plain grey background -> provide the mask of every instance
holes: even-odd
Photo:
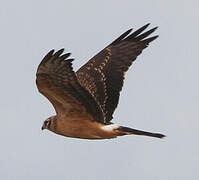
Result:
[[[199,158],[198,128],[199,87],[198,82],[199,70],[198,49],[199,15],[198,10],[199,4],[197,0],[138,1],[124,0],[120,1],[110,0],[93,1],[95,0],[71,1],[63,0],[49,1],[29,0],[8,1],[1,0],[0,5],[0,76],[1,88],[0,153],[0,179],[5,180],[12,180],[19,179],[26,180],[45,179],[52,180],[56,179],[93,180],[122,180],[142,179],[153,180],[174,180],[178,179],[185,180],[190,179],[195,180],[199,178],[198,166]],[[130,28],[138,28],[150,22],[150,27],[159,26],[158,30],[154,33],[160,35],[138,58],[126,75],[125,84],[121,96],[119,105],[114,115],[113,122],[139,129],[164,133],[168,137],[162,140],[148,137],[134,136],[126,136],[111,140],[94,141],[74,139],[59,136],[48,131],[40,131],[41,126],[44,120],[55,113],[52,106],[45,97],[38,93],[35,82],[35,75],[37,67],[44,55],[50,50],[65,47],[65,52],[71,52],[75,60],[72,67],[76,70],[90,58],[115,39],[122,33]]]

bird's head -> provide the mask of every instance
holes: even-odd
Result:
[[[44,121],[43,126],[42,124],[41,130],[47,129],[50,130],[52,125],[55,118],[55,116],[51,116],[53,117],[50,117]]]

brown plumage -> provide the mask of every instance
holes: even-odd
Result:
[[[149,24],[147,24],[131,34],[132,29],[127,31],[91,59],[75,73],[72,67],[72,63],[73,59],[68,59],[71,53],[63,54],[64,48],[54,53],[53,49],[44,57],[39,66],[36,74],[37,78],[36,81],[39,92],[49,99],[56,111],[56,116],[49,117],[43,124],[42,129],[47,129],[63,136],[88,139],[105,139],[114,138],[118,136],[132,134],[150,136],[160,138],[164,137],[164,135],[157,133],[152,133],[133,129],[117,125],[110,122],[113,118],[112,116],[118,104],[120,93],[123,85],[125,72],[126,72],[132,63],[142,51],[151,41],[155,40],[158,36],[155,36],[147,38],[151,33],[155,31],[157,27],[143,33]]]

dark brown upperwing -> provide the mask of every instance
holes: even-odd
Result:
[[[79,83],[75,74],[72,68],[72,63],[73,59],[67,59],[71,53],[63,54],[64,48],[54,53],[54,50],[50,51],[43,59],[40,64],[37,71],[37,77],[36,81],[38,89],[42,94],[48,98],[53,105],[58,115],[66,113],[70,111],[78,113],[85,112],[89,113],[95,120],[100,122],[104,122],[102,110],[101,109],[87,90],[82,87]]]
[[[157,27],[154,28],[146,32],[142,33],[148,26],[150,24],[146,24],[146,25],[142,27],[136,31],[130,34],[132,29],[128,30],[119,37],[108,46],[91,59],[83,66],[76,72],[78,79],[82,86],[86,88],[94,98],[99,105],[102,109],[105,117],[105,123],[111,122],[113,112],[114,112],[118,104],[120,93],[122,89],[124,78],[125,73],[128,69],[132,63],[147,45],[159,36],[154,36],[146,39],[151,33],[155,31]]]

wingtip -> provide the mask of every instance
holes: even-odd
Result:
[[[155,35],[157,36],[153,36],[143,40],[141,41],[143,42],[147,44],[148,44],[153,41],[159,37],[159,35]]]
[[[65,49],[66,48],[62,48],[57,51],[64,51]]]
[[[142,38],[144,35],[149,33],[150,31],[152,33],[155,29],[154,28],[142,34],[141,33],[151,24],[149,23],[146,24],[135,31],[127,37],[126,36],[126,40],[130,40],[134,39],[138,40],[142,39]]]
[[[118,43],[131,33],[131,31],[134,29],[132,28],[128,30],[122,34],[109,45],[114,45]]]
[[[153,28],[157,29],[160,28],[158,27],[160,26],[157,26]]]
[[[54,53],[55,49],[50,50],[47,54],[48,55],[52,55]]]
[[[60,56],[64,51],[64,48],[60,49],[54,53],[53,57],[56,58]]]
[[[68,58],[71,54],[72,53],[66,53],[60,56],[60,60],[64,60]]]
[[[134,28],[131,28],[125,32],[128,34],[129,34],[133,29]]]
[[[53,54],[55,50],[53,49],[49,51],[44,57],[42,61],[45,62],[48,58],[52,57]],[[42,63],[41,61],[40,65]]]
[[[146,24],[141,28],[145,28],[145,29],[152,23],[148,23]],[[157,26],[152,29],[157,29],[159,27]]]
[[[150,30],[153,32],[159,27],[157,26],[153,28]]]
[[[146,28],[152,23],[148,23],[144,25],[143,28],[145,27]]]
[[[150,24],[151,23],[148,23],[138,29],[140,32],[144,31]]]
[[[71,63],[71,62],[75,60],[72,58],[71,59],[67,59],[67,61]]]
[[[62,54],[63,53],[65,49],[63,48],[59,49],[56,53],[58,54]]]

